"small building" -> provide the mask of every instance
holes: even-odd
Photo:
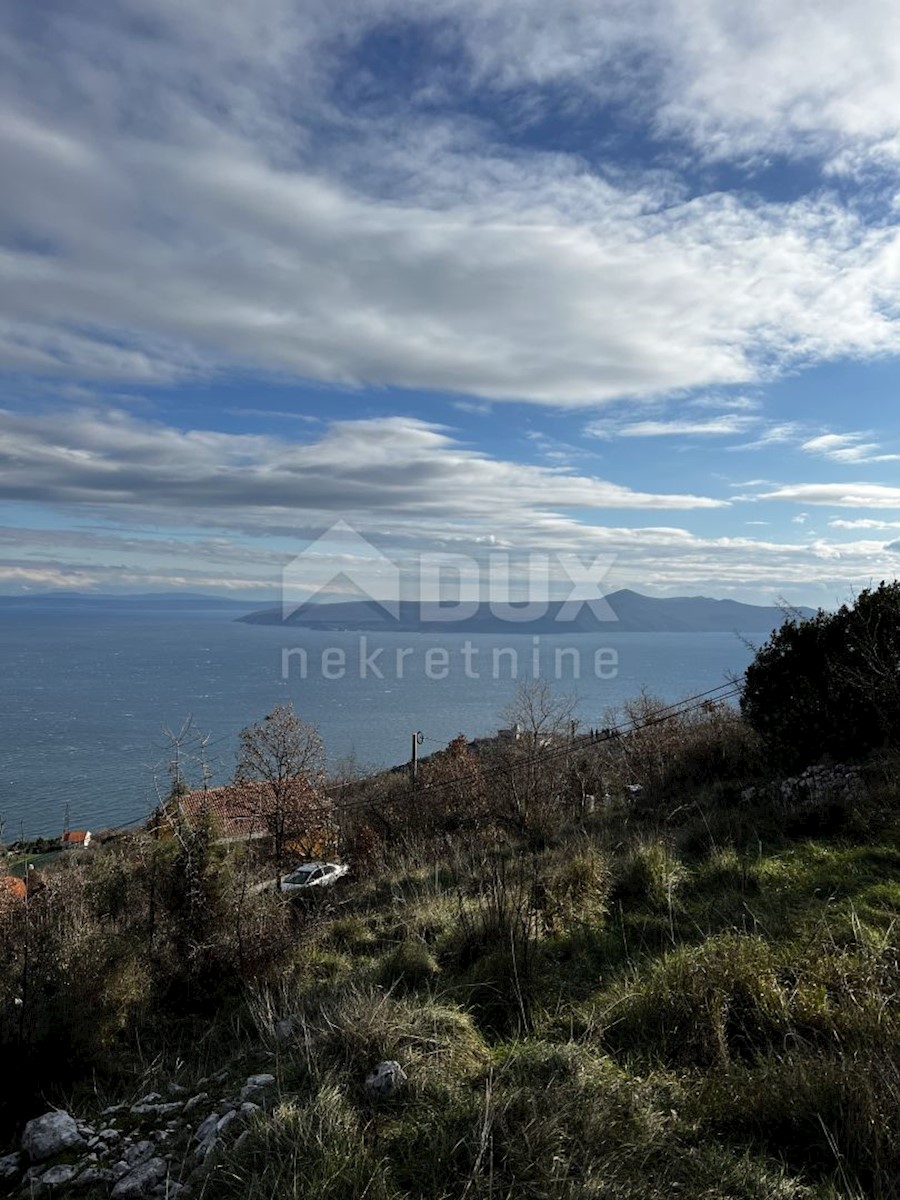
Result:
[[[61,843],[64,849],[86,848],[90,845],[92,836],[90,831],[80,830],[66,830],[61,837]]]
[[[523,737],[524,729],[520,723],[516,722],[511,728],[498,728],[496,736],[497,740],[502,742],[517,741]]]

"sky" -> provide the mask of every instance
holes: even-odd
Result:
[[[521,564],[529,553],[603,562],[604,587],[831,607],[900,570],[900,12],[893,0],[757,0],[751,6],[714,0],[253,0],[10,0],[0,13],[0,593],[182,590],[261,599],[277,596],[283,572],[300,556],[314,585],[329,563],[354,579],[383,559],[413,564],[425,553]]]

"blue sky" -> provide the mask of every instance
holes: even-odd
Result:
[[[391,556],[564,553],[608,560],[607,586],[832,605],[866,584],[900,574],[900,217],[900,11],[881,0],[722,5],[721,0],[638,0],[634,3],[516,0],[303,0],[62,0],[9,6],[0,20],[0,288],[0,592],[183,589],[258,598],[276,595],[285,564],[340,519]]]

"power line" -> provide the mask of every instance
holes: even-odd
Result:
[[[563,746],[547,749],[507,764],[492,764],[493,776],[512,775],[522,770],[552,761],[664,723],[675,718],[703,709],[712,702],[722,703],[740,695],[742,689],[739,684],[730,681],[657,709],[645,720],[627,719],[615,725],[605,727],[598,735],[582,734]],[[484,772],[480,769],[453,779],[421,786],[418,793],[421,798],[482,780]],[[370,795],[329,805],[329,811],[334,813],[355,811],[372,808],[376,802]],[[150,819],[152,812],[110,828],[103,832],[114,833],[126,831]],[[387,771],[382,770],[355,781],[351,787],[362,788],[373,781],[384,777]],[[443,745],[433,738],[427,736],[427,740]]]

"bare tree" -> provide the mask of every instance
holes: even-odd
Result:
[[[497,797],[497,816],[511,825],[518,833],[539,841],[555,828],[564,814],[568,781],[568,755],[552,753],[556,749],[563,749],[578,728],[574,715],[577,696],[555,693],[548,682],[541,680],[530,680],[520,684],[513,699],[504,711],[504,717],[517,731],[515,738],[499,745],[500,756],[505,765],[499,777],[503,782]]]
[[[552,742],[571,735],[577,725],[574,715],[578,700],[576,695],[555,693],[549,683],[542,679],[521,681],[513,699],[504,711],[504,718],[520,730],[520,737],[525,749],[531,753]]]
[[[279,889],[287,845],[294,839],[309,840],[327,823],[328,805],[324,785],[325,753],[324,744],[316,727],[299,718],[291,704],[276,706],[263,720],[242,729],[235,783],[261,783],[258,814],[271,835]]]

